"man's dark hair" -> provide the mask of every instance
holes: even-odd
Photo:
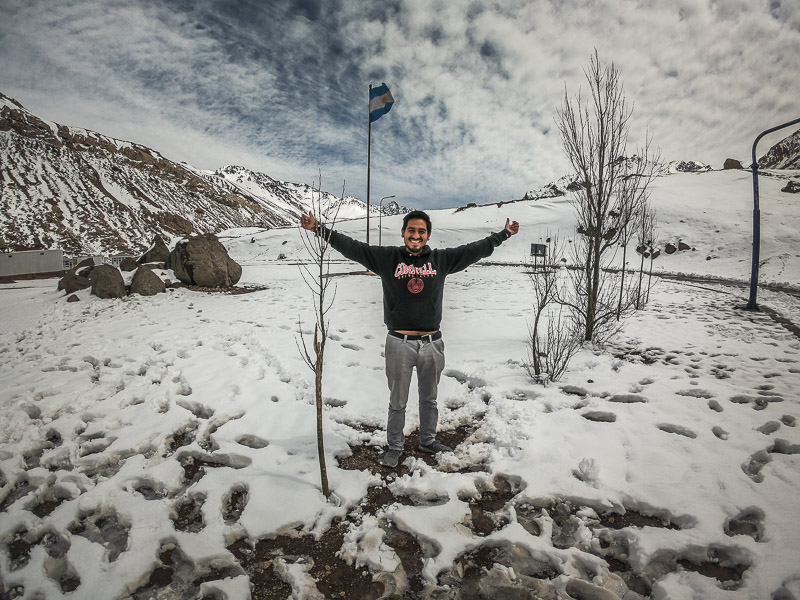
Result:
[[[406,214],[403,219],[403,223],[402,232],[407,228],[408,222],[412,219],[421,219],[425,221],[428,230],[428,234],[430,234],[432,229],[431,221],[429,215],[423,211],[415,210]]]

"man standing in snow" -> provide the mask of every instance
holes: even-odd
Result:
[[[384,320],[388,330],[385,349],[386,372],[390,394],[387,429],[388,449],[382,460],[383,466],[396,467],[404,446],[405,412],[413,369],[417,370],[420,424],[420,451],[432,454],[452,450],[435,439],[438,419],[437,398],[439,380],[445,364],[444,347],[440,327],[445,276],[459,271],[492,254],[495,248],[520,230],[518,223],[507,220],[504,229],[481,240],[454,248],[432,250],[427,244],[431,234],[431,220],[425,212],[413,211],[405,215],[401,232],[404,245],[395,247],[372,246],[327,228],[316,220],[311,212],[301,217],[301,227],[326,237],[333,249],[382,277]]]

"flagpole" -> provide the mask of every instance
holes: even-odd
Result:
[[[370,238],[370,229],[369,225],[370,209],[370,184],[371,152],[371,120],[369,106],[369,100],[368,103],[368,159],[367,182],[367,220],[366,243],[369,244]],[[369,86],[370,93],[367,97],[371,97],[372,83]]]

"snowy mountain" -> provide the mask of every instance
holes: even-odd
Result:
[[[576,191],[580,186],[578,174],[573,174],[562,177],[555,182],[552,182],[539,189],[527,191],[522,199],[525,200],[535,200],[560,197],[565,195],[569,192]],[[673,161],[666,163],[661,163],[657,165],[656,172],[661,176],[679,173],[698,173],[707,172],[712,170],[710,166],[706,164],[689,160],[691,161]],[[635,155],[625,159],[632,166],[639,160]]]
[[[340,220],[364,218],[367,212],[365,203],[357,198],[346,195],[342,198],[327,192],[322,192],[321,199],[318,192],[312,185],[286,182],[273,179],[265,174],[252,171],[240,166],[227,166],[214,172],[199,171],[210,183],[224,187],[234,193],[240,190],[261,199],[262,204],[280,214],[287,215],[290,222],[296,222],[302,212],[306,212],[317,203],[321,203],[324,212],[329,219],[334,215]],[[410,210],[393,201],[383,206],[383,215],[392,215],[406,213]],[[378,205],[373,204],[369,207],[371,216],[378,216],[381,211]]]
[[[800,129],[792,134],[770,148],[768,152],[757,161],[760,168],[789,170],[794,169],[800,169]]]
[[[295,222],[299,214],[310,207],[313,190],[310,186],[277,181],[266,175],[235,166],[228,166],[214,172],[198,170],[184,163],[176,163],[147,147],[109,137],[96,132],[46,121],[33,114],[12,98],[0,94],[0,248],[12,250],[60,248],[67,254],[92,254],[137,253],[147,249],[156,233],[167,239],[192,233],[217,232],[236,227],[270,228]],[[339,220],[366,216],[366,205],[358,199],[323,193],[322,206],[330,208],[340,204]],[[394,204],[384,208],[384,214],[394,214],[407,210]],[[372,214],[378,215],[378,207],[371,207]]]

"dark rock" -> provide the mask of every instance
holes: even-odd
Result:
[[[672,243],[668,243],[665,247],[665,252],[670,255],[676,253],[677,249]]]
[[[789,181],[786,186],[781,189],[782,192],[793,193],[800,193],[800,182],[794,181]]]
[[[173,270],[177,276],[183,283],[205,287],[231,287],[237,283],[243,271],[240,265],[230,258],[225,248],[213,234],[204,234],[179,241],[169,256],[166,263],[166,268]]]
[[[125,285],[120,271],[116,268],[110,265],[105,264],[96,266],[89,275],[91,282],[91,293],[101,298],[123,298],[126,294]]]
[[[166,262],[170,254],[169,248],[166,245],[162,238],[158,235],[156,235],[150,248],[142,255],[138,261],[139,264],[152,263],[162,263]]]
[[[724,170],[735,169],[744,169],[740,161],[732,158],[727,158],[724,163],[723,168]]]
[[[166,291],[166,286],[159,276],[154,273],[151,269],[146,266],[142,265],[137,270],[132,279],[130,290],[130,294],[139,294],[145,296],[155,295]]]
[[[128,272],[133,271],[138,267],[136,260],[130,257],[126,257],[121,261],[120,266],[121,271]]]
[[[87,278],[76,274],[70,271],[58,282],[58,290],[64,290],[68,294],[72,294],[79,290],[85,289],[91,286],[91,281]]]
[[[691,248],[690,246],[681,241],[679,241],[678,245],[678,249],[679,251],[690,250]]]
[[[67,302],[69,302],[71,303],[80,301],[79,297],[77,295],[73,294],[67,298]]]

